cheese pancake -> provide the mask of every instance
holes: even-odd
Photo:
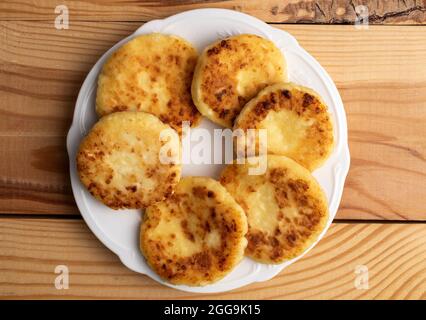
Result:
[[[131,208],[143,208],[155,201],[159,201],[172,192],[174,187],[180,179],[181,167],[179,159],[181,152],[180,140],[177,132],[154,116],[148,113],[127,111],[110,114],[100,119],[82,141],[77,156],[77,167],[81,181],[88,189],[91,194],[106,205],[114,209]]]
[[[266,159],[267,163],[267,169],[264,175],[249,175],[249,169],[251,165],[248,161],[244,164],[233,164],[226,167],[221,174],[221,182],[246,212],[248,223],[247,246],[246,255],[260,262],[276,264],[297,257],[313,244],[325,227],[328,219],[328,209],[327,200],[320,186],[312,176],[309,171],[290,159],[284,156],[268,155]]]
[[[195,48],[185,40],[176,36],[155,33],[139,36],[125,44],[113,53],[104,65],[98,79],[98,85],[96,103],[96,111],[100,117],[117,111],[144,111],[155,115],[181,133],[181,121],[189,121],[192,125],[196,125],[201,117],[192,101],[190,89],[192,78],[198,55]]]
[[[195,286],[203,286],[214,282],[222,278],[232,270],[240,261],[243,257],[247,242],[245,235],[247,231],[247,220],[244,212],[233,198],[219,182],[207,177],[186,177],[179,182],[174,193],[164,201],[156,203],[146,209],[141,227],[140,242],[141,250],[147,261],[157,274],[167,281],[176,284]]]
[[[249,129],[266,129],[267,137],[266,147],[258,138],[249,142],[239,141],[239,143],[246,143],[247,150],[251,151],[248,156],[258,155],[257,149],[266,149],[268,154],[286,155],[311,171],[319,167],[331,154],[333,147],[333,128],[331,119],[326,105],[318,94],[311,89],[290,83],[282,83],[273,85],[264,89],[244,107],[234,124],[234,130],[241,129],[245,131]]]
[[[192,96],[195,104],[200,112],[215,123],[231,128],[234,120],[244,105],[262,89],[271,84],[287,80],[287,71],[284,57],[280,50],[270,41],[255,35],[243,34],[218,41],[207,47],[201,55],[198,60],[192,84]]]

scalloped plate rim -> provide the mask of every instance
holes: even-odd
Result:
[[[67,148],[70,159],[70,175],[74,197],[78,207],[86,223],[99,240],[119,257],[123,264],[130,269],[148,276],[166,286],[181,290],[190,292],[205,293],[222,292],[234,289],[256,282],[266,281],[272,278],[286,267],[300,259],[316,245],[328,230],[337,211],[342,196],[344,183],[349,169],[350,159],[347,137],[347,122],[342,100],[334,83],[328,74],[318,62],[298,44],[297,40],[290,34],[283,30],[275,28],[254,17],[235,11],[224,9],[209,9],[198,9],[182,12],[164,19],[153,20],[136,29],[134,33],[121,40],[102,55],[88,73],[81,87],[76,103],[71,126],[67,136]],[[83,117],[79,116],[86,110],[82,106],[87,95],[83,90],[97,79],[95,75],[105,60],[114,50],[134,37],[143,33],[150,33],[165,27],[169,24],[176,22],[183,18],[187,19],[196,16],[198,20],[201,14],[208,16],[219,17],[226,19],[235,19],[243,23],[252,24],[266,34],[270,34],[272,38],[279,36],[286,40],[292,51],[297,52],[306,59],[322,78],[325,85],[330,92],[337,112],[335,116],[339,121],[334,125],[339,125],[340,138],[343,142],[338,145],[338,158],[341,160],[333,165],[334,189],[338,189],[338,195],[334,195],[330,204],[330,217],[326,227],[316,241],[298,257],[278,265],[264,265],[257,263],[255,272],[246,277],[235,280],[230,284],[218,282],[204,287],[177,286],[166,282],[145,265],[143,270],[134,267],[134,252],[121,247],[105,235],[104,231],[100,229],[87,206],[82,204],[86,199],[80,195],[82,186],[75,172],[75,154],[73,146],[81,134],[80,121]],[[336,177],[337,166],[342,173]],[[263,268],[267,271],[265,275],[259,274]],[[275,42],[277,40],[269,38]]]

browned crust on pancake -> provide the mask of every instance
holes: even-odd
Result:
[[[267,88],[260,92],[258,96],[247,104],[235,122],[234,126],[234,130],[239,129],[245,130],[250,129],[258,129],[263,128],[260,124],[268,115],[272,111],[278,112],[281,110],[287,110],[293,112],[302,120],[313,120],[300,144],[305,145],[309,144],[310,148],[305,153],[300,150],[291,150],[291,153],[283,152],[282,153],[267,149],[268,153],[288,156],[303,166],[312,171],[318,167],[327,159],[331,152],[334,141],[332,122],[327,107],[318,94],[311,89],[289,83],[283,84],[276,84]],[[256,148],[256,154],[258,154],[258,142]],[[286,123],[281,123],[284,128]]]
[[[243,256],[246,241],[244,237],[247,230],[247,222],[243,211],[222,186],[210,178],[183,178],[196,180],[190,191],[181,189],[179,184],[175,193],[168,197],[164,202],[155,204],[146,209],[141,227],[141,250],[150,265],[160,277],[174,284],[197,285],[205,285],[217,281],[233,269]],[[183,233],[187,240],[200,245],[199,249],[188,256],[180,256],[170,249],[176,239],[176,233]],[[159,241],[152,239],[152,235],[160,221],[164,220],[176,219],[180,220],[179,229],[164,233]],[[213,247],[209,245],[208,238],[212,232],[217,232],[220,237],[220,244]]]
[[[155,115],[181,134],[182,121],[189,121],[192,127],[197,125],[201,119],[201,115],[193,103],[191,95],[191,85],[193,74],[197,59],[196,50],[186,41],[178,37],[160,34],[150,34],[137,37],[121,47],[112,54],[104,65],[98,81],[98,87],[96,105],[96,109],[99,116],[103,116],[113,112],[126,111],[144,111]],[[156,93],[153,87],[146,89],[141,86],[139,77],[142,71],[154,85],[159,79],[165,83],[160,87],[170,96],[166,102]],[[136,43],[145,51],[137,51],[130,49]],[[161,49],[155,46],[161,41]],[[125,77],[122,83],[119,77]]]
[[[263,88],[272,83],[286,80],[285,61],[278,49],[270,41],[255,35],[240,35],[219,41],[213,44],[206,49],[200,57],[196,70],[193,84],[192,93],[196,104],[200,111],[206,116],[203,112],[203,108],[198,105],[197,100],[200,99],[202,104],[206,105],[218,120],[210,119],[228,127],[232,127],[233,122],[245,104]],[[256,88],[247,94],[239,94],[237,90],[238,83],[236,77],[239,71],[248,69],[252,67],[258,70],[264,70],[266,64],[275,63],[275,69],[270,79],[252,80]],[[257,41],[268,46],[263,48],[257,43],[250,43],[246,40]],[[258,52],[262,53],[262,60],[259,59]],[[203,93],[199,97],[198,89]],[[237,56],[237,60],[232,58]]]
[[[221,175],[220,181],[235,198],[248,215],[248,226],[246,255],[258,261],[266,263],[280,263],[298,256],[312,244],[325,227],[328,217],[328,206],[324,195],[318,184],[310,175],[308,171],[290,159],[282,156],[268,155],[268,170],[263,176],[247,176],[247,166],[235,164],[227,166]],[[267,212],[272,215],[276,213],[277,226],[273,232],[266,231],[250,224],[250,205],[247,201],[247,195],[254,190],[242,190],[240,184],[243,179],[249,179],[248,185],[258,189],[264,184],[269,184],[273,185],[274,198],[278,208],[278,212]],[[291,206],[297,208],[298,212],[296,217],[287,216],[285,210]]]
[[[96,198],[112,209],[128,209],[144,208],[153,202],[162,200],[173,191],[173,187],[177,184],[180,178],[181,169],[180,164],[161,164],[158,158],[159,149],[163,142],[156,146],[155,142],[159,141],[160,131],[169,127],[152,115],[141,112],[121,112],[106,116],[97,122],[80,144],[76,159],[76,165],[81,182],[85,185],[90,193]],[[124,152],[138,161],[138,165],[131,166],[130,173],[126,167],[126,174],[120,173],[120,168],[106,159],[118,152]],[[155,163],[144,163],[142,154],[151,151],[142,150],[143,142],[148,136],[154,143],[149,142],[154,159],[158,159]],[[134,144],[121,137],[120,133],[125,132],[139,142]],[[149,189],[142,183],[148,179],[153,179],[155,186]],[[174,151],[178,152],[181,145],[177,144]],[[146,133],[145,126],[149,126],[150,133]]]

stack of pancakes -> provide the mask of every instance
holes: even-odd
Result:
[[[316,240],[328,222],[328,209],[326,197],[311,173],[327,159],[333,148],[333,128],[326,104],[313,90],[288,82],[286,62],[280,50],[270,41],[255,35],[240,35],[217,41],[206,48],[199,57],[191,44],[179,37],[160,34],[149,34],[136,37],[114,52],[106,62],[98,79],[96,110],[100,119],[82,141],[77,157],[77,166],[81,181],[93,196],[113,209],[132,208],[145,209],[140,236],[140,248],[148,263],[161,277],[174,284],[205,285],[221,279],[233,269],[245,255],[262,263],[280,263],[300,255]],[[257,138],[243,141],[243,154],[235,153],[236,160],[224,169],[219,181],[205,177],[181,177],[181,137],[183,121],[195,127],[200,121],[202,115],[222,126],[245,132],[251,129],[264,129],[268,133],[266,142]],[[265,162],[265,172],[260,175],[250,175],[250,168],[260,161]]]

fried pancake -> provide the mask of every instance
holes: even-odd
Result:
[[[255,35],[244,34],[221,40],[207,47],[198,59],[192,84],[192,96],[195,104],[200,112],[215,123],[231,128],[234,120],[244,105],[262,89],[271,84],[287,80],[287,71],[284,57],[280,50],[270,41]]]
[[[91,194],[106,205],[114,209],[129,208],[142,208],[162,199],[171,192],[180,179],[181,167],[179,159],[181,151],[180,140],[177,132],[154,116],[148,113],[127,111],[110,114],[100,119],[82,141],[77,156],[77,167],[81,181],[88,189]]]
[[[117,111],[144,111],[155,115],[181,133],[181,121],[188,121],[194,126],[202,118],[192,101],[190,89],[193,73],[197,59],[197,53],[193,46],[185,40],[175,36],[155,33],[136,37],[115,51],[104,65],[98,79],[98,86],[96,102],[96,111],[100,117]]]
[[[164,201],[156,203],[146,209],[141,227],[140,242],[141,250],[149,265],[164,279],[174,284],[180,284],[194,286],[203,286],[214,282],[222,278],[232,270],[242,260],[247,242],[245,235],[247,231],[247,220],[243,210],[220,183],[210,178],[202,177],[186,177],[179,182],[174,193]]]
[[[244,107],[234,124],[234,130],[241,129],[245,131],[249,129],[266,129],[267,135],[267,142],[266,149],[268,154],[286,155],[311,171],[322,165],[329,156],[333,148],[333,128],[331,119],[326,105],[318,94],[311,89],[290,83],[282,83],[269,86],[263,90]],[[250,142],[239,140],[248,149],[248,156],[259,155],[258,151],[263,149],[257,137]],[[245,150],[240,146],[241,150]]]
[[[309,171],[290,159],[284,156],[268,155],[266,159],[267,163],[267,169],[264,175],[249,175],[248,170],[252,165],[247,162],[243,164],[231,164],[224,169],[220,177],[221,182],[246,212],[248,222],[247,244],[246,255],[262,263],[281,263],[287,260],[294,258],[302,253],[314,242],[325,227],[328,219],[328,208],[326,198],[321,188]]]

